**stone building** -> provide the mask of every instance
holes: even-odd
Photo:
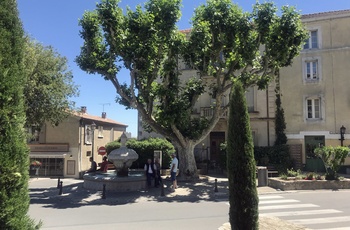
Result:
[[[326,12],[314,14],[303,15],[302,20],[306,28],[309,32],[309,38],[303,48],[300,55],[294,59],[292,66],[282,69],[280,81],[282,97],[282,105],[284,109],[287,126],[286,131],[288,139],[288,144],[300,146],[301,153],[301,159],[306,168],[312,169],[319,166],[313,164],[313,152],[314,148],[323,145],[337,146],[342,145],[346,146],[350,145],[350,136],[346,128],[350,129],[350,92],[349,88],[350,80],[350,76],[347,68],[350,64],[350,10],[343,10],[341,11]],[[350,158],[346,158],[346,165],[350,165]]]
[[[340,135],[340,127],[350,128],[350,92],[349,88],[350,78],[347,68],[350,64],[350,10],[334,11],[314,14],[302,15],[302,21],[308,31],[310,36],[303,48],[300,55],[293,60],[292,66],[280,70],[280,83],[282,98],[282,106],[284,110],[287,127],[285,131],[292,150],[292,156],[295,160],[298,168],[309,167],[310,163],[309,157],[312,153],[314,148],[320,145],[350,145],[350,132],[342,129],[345,133]],[[274,120],[275,116],[275,82],[271,82],[267,90],[261,91],[254,87],[248,88],[246,95],[253,138],[255,146],[273,146],[276,137]],[[227,117],[223,116],[205,140],[195,148],[196,159],[209,159],[214,162],[218,160],[220,143],[224,142],[227,136]],[[210,116],[211,112],[210,106],[216,102],[207,94],[201,96],[194,109],[193,116]],[[138,139],[159,135],[145,132],[142,127],[142,118],[139,116],[138,127]],[[183,78],[194,77],[197,73],[182,64],[181,68]],[[223,100],[223,104],[228,104],[228,94]],[[350,165],[349,156],[346,160],[346,165]],[[190,33],[190,30],[185,30],[184,33]]]
[[[39,170],[39,176],[52,176],[71,177],[78,178],[82,176],[82,172],[86,171],[90,166],[89,158],[92,156],[97,163],[102,162],[102,156],[98,151],[100,147],[105,145],[110,142],[119,139],[122,133],[126,131],[127,125],[118,122],[107,118],[107,114],[103,112],[101,117],[88,114],[86,107],[82,107],[81,111],[74,113],[57,126],[53,126],[47,122],[38,132],[33,129],[33,136],[28,141],[28,145],[30,149],[30,161],[36,160],[40,161],[42,165]]]

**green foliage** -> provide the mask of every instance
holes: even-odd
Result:
[[[265,146],[255,146],[254,149],[254,157],[257,164],[257,165],[266,166],[269,164],[269,154],[271,147]]]
[[[290,156],[289,147],[288,145],[279,145],[271,148],[268,155],[269,160],[269,164],[274,166],[280,173],[282,172],[286,172],[286,170],[292,168],[293,166],[293,162]]]
[[[223,97],[229,93],[234,80],[241,81],[245,88],[256,84],[261,90],[266,87],[280,67],[287,66],[298,53],[306,37],[306,33],[302,26],[299,14],[292,8],[283,7],[279,15],[272,3],[256,4],[253,13],[245,13],[230,0],[208,0],[206,4],[198,7],[195,11],[192,21],[193,28],[188,35],[178,31],[176,24],[180,17],[180,0],[148,0],[143,9],[140,5],[133,11],[129,8],[124,15],[118,0],[102,0],[93,11],[85,12],[79,23],[82,29],[79,34],[84,40],[84,44],[76,61],[80,68],[88,73],[99,74],[114,85],[119,96],[117,101],[129,108],[137,109],[143,120],[154,131],[162,135],[179,148],[187,151],[178,151],[185,163],[180,165],[180,172],[194,171],[190,164],[194,162],[193,147],[207,135],[227,110],[228,105],[222,105]],[[203,94],[211,94],[217,103],[212,107],[213,111],[211,118],[193,116],[192,111],[198,99]],[[198,72],[190,78],[182,77],[179,58]],[[122,67],[130,71],[130,84],[120,83],[119,71]]]
[[[275,146],[280,145],[285,145],[287,142],[287,137],[285,133],[286,125],[284,114],[284,110],[282,106],[281,105],[281,97],[279,81],[279,75],[278,73],[276,80],[276,91],[275,89],[276,94],[276,98],[275,105],[276,103],[275,120],[275,133],[276,135]]]
[[[296,177],[302,174],[301,170],[299,169],[295,171],[296,170],[291,169],[287,169],[287,174],[285,174],[289,177]]]
[[[115,141],[107,143],[105,146],[106,148],[107,155],[111,153],[110,152],[114,150],[115,149],[117,149],[121,147],[121,145],[120,140],[115,140]]]
[[[161,138],[149,138],[141,141],[134,139],[129,139],[126,144],[127,147],[136,151],[139,156],[138,160],[134,162],[131,168],[143,168],[144,164],[146,163],[148,158],[153,159],[154,151],[157,150],[162,150],[162,168],[169,168],[171,160],[170,154],[175,152],[174,146],[166,140]],[[107,154],[108,154],[115,149],[119,149],[121,145],[119,141],[109,142],[106,146]]]
[[[230,203],[229,218],[232,229],[258,229],[258,199],[256,185],[256,175],[253,143],[250,126],[250,121],[246,104],[244,91],[240,82],[236,82],[231,93],[229,116],[227,148],[227,166],[229,182],[229,199]]]
[[[321,158],[325,166],[326,170],[326,179],[329,180],[334,180],[338,178],[338,177],[337,173],[340,168],[341,165],[345,163],[345,159],[349,154],[350,150],[348,147],[336,146],[338,147],[329,146],[325,146],[323,147],[319,147],[314,150],[314,152],[317,156]]]
[[[36,225],[27,214],[29,207],[28,180],[29,159],[27,146],[25,140],[24,126],[25,120],[25,113],[23,97],[23,89],[26,83],[23,70],[23,52],[24,48],[23,31],[21,23],[18,17],[17,5],[15,0],[2,0],[0,10],[0,109],[0,205],[0,229],[22,230],[27,229],[29,230],[39,228],[40,224]]]
[[[66,58],[61,56],[51,47],[46,47],[26,36],[24,58],[25,74],[28,80],[24,90],[26,110],[26,126],[30,128],[33,124],[39,127],[45,122],[49,122],[53,125],[56,125],[68,116],[69,110],[73,110],[74,102],[70,101],[70,98],[78,96],[78,91],[77,86],[74,85],[72,73],[67,70],[68,66],[68,62]]]

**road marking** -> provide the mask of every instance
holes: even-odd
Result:
[[[270,204],[285,203],[296,203],[300,202],[300,201],[292,199],[287,199],[283,200],[268,200],[259,202],[259,204]]]
[[[277,195],[271,195],[265,196],[266,195],[260,197],[259,195],[259,200],[274,199],[284,198],[284,197]]]
[[[259,216],[274,216],[278,217],[291,216],[310,215],[326,214],[335,213],[339,213],[343,212],[338,210],[332,209],[322,209],[318,210],[314,210],[300,211],[280,212],[269,213],[259,214]]]
[[[283,209],[296,208],[300,208],[315,207],[319,207],[318,205],[310,204],[290,204],[286,205],[275,205],[259,207],[259,210],[269,210],[280,209],[278,210]]]
[[[338,217],[334,217],[320,218],[302,219],[296,219],[290,220],[294,223],[300,224],[303,225],[320,224],[327,223],[344,222],[350,222],[350,216],[342,216]]]

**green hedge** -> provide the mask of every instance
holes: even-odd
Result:
[[[145,163],[146,163],[148,158],[153,159],[154,150],[158,150],[162,151],[162,168],[165,169],[169,168],[171,161],[170,154],[175,152],[174,146],[168,141],[164,139],[160,138],[150,138],[148,139],[139,141],[135,139],[129,139],[126,144],[127,148],[135,150],[139,157],[131,166],[132,169],[143,168]],[[121,145],[119,141],[109,142],[106,146],[107,154],[108,154],[115,149],[119,149]]]

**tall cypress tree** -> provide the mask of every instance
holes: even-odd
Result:
[[[26,80],[23,73],[23,31],[21,23],[18,16],[17,3],[15,0],[2,0],[0,4],[0,104],[0,202],[0,229],[22,230],[33,229],[37,227],[27,214],[29,207],[28,180],[28,170],[29,166],[28,159],[28,151],[25,139],[24,127],[25,119],[25,113],[23,99],[23,89]]]
[[[229,184],[229,200],[230,204],[229,215],[231,229],[244,230],[248,229],[253,230],[258,229],[258,198],[256,185],[256,181],[254,153],[254,149],[251,131],[244,90],[240,82],[236,81],[232,89],[231,93],[229,115],[227,148],[227,165]]]
[[[275,103],[276,105],[275,118],[275,133],[276,135],[275,146],[281,145],[285,145],[287,142],[287,137],[285,133],[286,125],[284,114],[284,110],[281,104],[280,82],[280,75],[278,70],[278,73],[276,77],[276,87],[275,91],[276,95],[276,99]]]

